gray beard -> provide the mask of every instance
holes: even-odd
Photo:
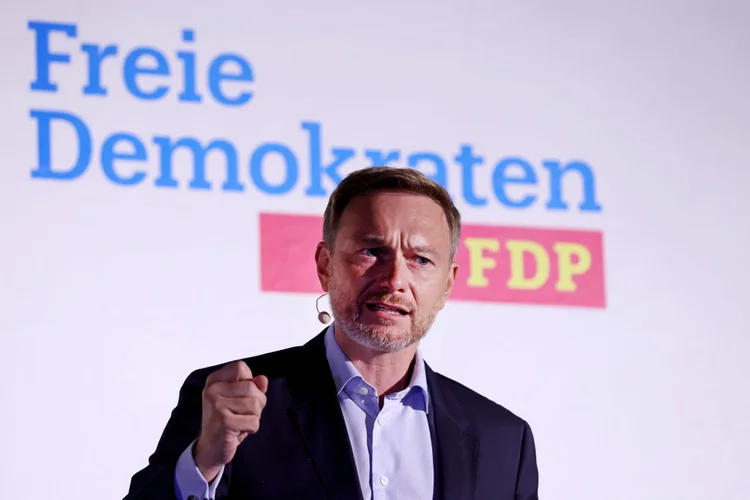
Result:
[[[360,321],[363,304],[348,302],[342,299],[342,293],[340,293],[335,280],[331,279],[329,283],[329,298],[336,325],[353,341],[366,348],[383,353],[399,352],[424,338],[436,319],[437,311],[432,311],[426,317],[420,318],[412,317],[412,327],[407,333],[396,338],[387,335],[386,331],[396,323],[383,318],[381,325],[365,325]]]

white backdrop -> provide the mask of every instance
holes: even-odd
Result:
[[[536,434],[542,498],[559,500],[747,498],[750,487],[750,352],[747,248],[750,244],[750,98],[750,37],[747,2],[514,2],[485,1],[305,2],[115,2],[33,0],[3,8],[0,139],[0,363],[3,369],[1,478],[6,498],[122,498],[133,473],[147,464],[187,373],[196,368],[304,342],[318,332],[313,294],[261,291],[259,212],[322,215],[327,197],[306,190],[330,193],[334,181],[313,168],[318,154],[325,167],[336,158],[335,147],[354,150],[339,174],[369,165],[366,149],[401,152],[391,164],[407,167],[408,155],[429,152],[444,159],[447,185],[468,225],[595,231],[604,242],[592,268],[603,263],[602,306],[570,306],[562,291],[537,304],[533,292],[516,301],[452,300],[423,344],[428,363],[527,418]],[[236,150],[238,192],[224,188],[228,162],[219,150],[206,155],[207,190],[191,188],[193,158],[186,149],[174,153],[172,175],[177,187],[158,185],[163,162],[158,140],[224,140]],[[566,209],[547,208],[555,184],[544,161],[586,164],[593,180],[588,204],[582,175],[570,170],[559,185]],[[505,158],[523,158],[537,181],[500,186],[494,165]],[[454,159],[464,144],[484,158],[465,194],[464,169]],[[56,112],[77,116],[90,136],[91,157],[73,169],[87,143]],[[217,82],[221,72],[239,74],[238,61],[208,67],[227,52],[247,62],[242,80]],[[312,271],[314,245],[278,256]],[[134,74],[134,67],[159,68],[151,56],[130,55],[141,46],[163,53],[161,74]],[[312,151],[304,122],[320,125],[320,152]],[[282,146],[295,156],[297,179],[288,177]],[[113,150],[106,139],[120,132],[143,144],[143,151],[123,138]],[[530,205],[517,209],[499,201],[505,193],[512,202],[533,194]],[[212,96],[229,99],[251,91],[248,103],[227,106]],[[128,88],[138,92],[167,88],[161,99],[138,98]],[[49,62],[48,53],[67,54],[68,61]],[[506,176],[531,178],[516,165]],[[260,161],[264,143],[277,150]],[[194,59],[195,78],[182,74]],[[126,186],[112,180],[130,178],[141,181]],[[488,287],[504,287],[497,274]],[[270,194],[262,182],[283,192]]]

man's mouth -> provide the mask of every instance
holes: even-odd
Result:
[[[392,314],[405,315],[409,314],[408,310],[400,306],[392,305],[380,302],[369,302],[364,304],[369,310],[374,311],[380,311],[387,312]]]

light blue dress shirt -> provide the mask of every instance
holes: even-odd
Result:
[[[428,421],[429,396],[424,361],[418,349],[410,383],[404,390],[385,396],[383,408],[379,409],[379,398],[376,390],[366,382],[339,346],[334,337],[334,326],[330,325],[324,337],[327,358],[334,380],[338,399],[346,425],[364,500],[429,500],[433,498],[434,477],[432,444]],[[186,500],[192,495],[200,499],[213,500],[224,469],[223,468],[210,486],[203,478],[192,458],[193,442],[179,458],[175,474],[175,483],[179,498]]]

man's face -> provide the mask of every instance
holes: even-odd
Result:
[[[337,326],[353,340],[364,346],[380,352],[395,352],[410,346],[424,337],[449,295],[456,275],[457,265],[450,260],[451,238],[446,218],[440,205],[428,197],[404,192],[379,191],[357,196],[349,202],[340,219],[332,253],[321,242],[316,253],[319,277],[324,290],[328,292]]]

